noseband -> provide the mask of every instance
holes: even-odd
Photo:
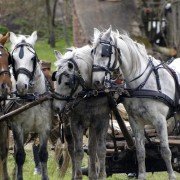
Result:
[[[108,57],[109,59],[107,66],[102,66],[95,64],[94,63],[92,71],[95,72],[99,72],[104,71],[105,73],[104,84],[106,88],[110,88],[112,85],[112,74],[113,72],[117,72],[119,68],[116,68],[118,62],[118,60],[121,65],[122,63],[121,58],[121,54],[120,49],[116,46],[117,42],[116,41],[113,45],[112,38],[110,38],[110,41],[101,40],[101,37],[99,42],[102,46],[102,50],[101,55],[103,57]],[[115,60],[113,64],[111,65],[111,58],[113,53],[112,49],[114,46],[115,54]],[[92,53],[96,54],[96,48],[92,50]]]
[[[28,43],[24,42],[20,42],[22,43],[17,44],[12,52],[12,65],[13,73],[16,81],[19,74],[24,74],[28,77],[30,82],[32,82],[34,78],[35,70],[36,70],[37,62],[39,61],[36,53],[32,45]],[[16,49],[19,48],[20,48],[19,57],[21,60],[24,56],[24,46],[26,46],[29,51],[34,54],[34,56],[31,60],[33,61],[33,70],[32,72],[25,68],[18,68],[16,71],[15,66],[15,59],[13,58],[13,54]],[[32,48],[33,50],[33,51],[31,50]]]
[[[67,61],[71,62],[74,66],[75,70],[74,70],[74,74],[70,74],[65,71],[64,72],[60,74],[58,81],[59,85],[61,82],[62,76],[65,76],[69,78],[69,81],[64,84],[70,87],[71,91],[69,96],[63,95],[59,93],[55,92],[53,95],[54,98],[60,100],[67,101],[74,100],[73,96],[77,89],[78,89],[79,85],[81,86],[83,90],[86,90],[87,88],[85,82],[85,81],[82,77],[78,66],[75,60],[74,59],[70,59]],[[75,74],[76,71],[77,74]]]
[[[2,69],[4,70],[0,70],[0,76],[6,74],[10,76],[11,76],[9,71],[9,67],[7,70]],[[5,51],[7,51],[8,55],[8,64],[10,64],[11,57],[9,53],[5,48],[4,46],[0,44],[0,48],[4,50]],[[0,59],[3,55],[3,53],[1,50],[0,53]]]

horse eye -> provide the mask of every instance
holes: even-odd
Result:
[[[68,67],[69,69],[73,69],[73,64],[69,62],[68,65]]]

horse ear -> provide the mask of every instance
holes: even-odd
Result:
[[[34,46],[37,39],[37,31],[34,31],[28,39],[28,41],[27,39],[28,43],[32,44]]]
[[[111,24],[109,28],[107,31],[106,31],[102,37],[102,39],[105,39],[110,38],[111,33],[112,29]]]
[[[99,37],[100,33],[100,31],[96,28],[94,28],[94,40],[95,40]]]
[[[4,45],[8,39],[10,35],[9,33],[10,32],[6,33],[6,35],[1,38],[1,44]]]
[[[57,60],[62,59],[63,55],[59,52],[60,51],[54,50],[55,56]]]
[[[10,40],[12,44],[15,44],[17,41],[17,36],[14,34],[16,33],[10,32]]]
[[[120,35],[118,28],[117,30],[116,28],[116,32],[119,37]]]

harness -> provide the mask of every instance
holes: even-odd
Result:
[[[104,45],[102,47],[101,57],[108,57],[109,59],[107,67],[106,66],[102,66],[95,64],[93,66],[92,72],[96,72],[103,71],[105,72],[104,84],[105,88],[110,88],[116,85],[114,83],[112,80],[112,72],[117,73],[115,72],[119,71],[119,68],[116,68],[119,60],[120,65],[121,63],[122,65],[121,54],[120,50],[117,46],[117,42],[115,41],[114,45],[112,42],[112,38],[110,38],[110,41],[101,40],[101,37],[100,40],[100,44]],[[115,53],[115,60],[113,64],[111,64],[111,58],[113,53],[112,48],[113,47],[114,47]],[[96,49],[93,49],[92,52],[93,53],[95,54],[96,53]]]
[[[78,66],[75,60],[73,59],[69,59],[68,62],[71,62],[74,66],[75,70],[74,73],[74,74],[70,74],[65,71],[59,75],[59,79],[57,80],[60,85],[62,78],[62,76],[65,76],[69,78],[69,81],[64,84],[70,87],[69,88],[71,89],[70,95],[68,96],[55,92],[54,92],[52,96],[56,99],[66,101],[74,100],[75,98],[73,96],[77,89],[78,89],[79,85],[82,87],[83,91],[86,91],[88,88],[87,89],[85,81],[82,77]],[[77,73],[76,75],[75,72]],[[52,79],[55,80],[57,79]]]
[[[37,62],[39,62],[39,60],[33,46],[31,44],[27,43],[24,41],[20,42],[22,43],[17,44],[12,52],[12,60],[11,65],[12,63],[13,74],[16,81],[19,74],[24,74],[29,78],[30,84],[31,84],[34,78],[35,70],[36,70]],[[15,61],[13,57],[13,55],[14,51],[18,48],[20,48],[19,57],[21,60],[24,56],[24,46],[26,46],[29,51],[34,54],[34,56],[31,60],[33,61],[33,70],[32,72],[25,68],[18,68],[16,71],[15,66]],[[32,48],[33,50],[33,51],[31,50]]]
[[[138,76],[129,82],[132,82],[136,80],[142,76],[147,70],[150,67],[148,74],[145,79],[137,88],[133,89],[126,89],[124,86],[124,90],[120,96],[118,100],[118,102],[122,102],[122,99],[127,98],[149,98],[158,100],[164,103],[168,106],[170,107],[171,111],[170,117],[171,115],[179,110],[179,97],[180,87],[178,82],[176,73],[169,67],[164,63],[162,63],[156,66],[154,65],[152,60],[150,56],[149,61],[144,71]],[[115,52],[119,51],[118,57],[116,54],[114,64],[117,64],[118,60],[120,65],[122,63],[120,50],[121,49],[117,48],[117,41],[113,46],[111,38],[110,41],[102,41],[100,38],[100,43],[102,46],[102,52],[101,56],[103,57],[104,56],[109,58],[108,64],[107,67],[96,65],[93,66],[93,72],[98,71],[105,71],[104,85],[107,89],[112,87],[110,86],[107,87],[105,81],[106,83],[106,77],[107,73],[111,73],[115,70],[111,68],[114,66],[110,66],[111,62],[112,51],[112,47],[114,47],[115,51]],[[158,69],[163,68],[165,69],[170,73],[174,80],[176,89],[175,100],[175,101],[169,97],[165,94],[161,92],[161,87]],[[148,80],[150,76],[153,72],[155,75],[156,82],[158,91],[151,90],[147,89],[142,89]],[[113,81],[109,80],[111,86],[111,83]],[[97,49],[94,49],[94,53],[95,51]],[[104,49],[109,49],[105,51]]]

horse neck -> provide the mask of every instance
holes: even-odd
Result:
[[[39,64],[37,64],[37,65],[34,78],[34,85],[32,91],[35,92],[42,94],[42,93],[46,92],[46,85],[45,78],[43,72],[42,72]]]
[[[130,88],[136,88],[138,83],[142,82],[142,79],[140,78],[133,82],[129,83],[132,80],[140,75],[145,70],[147,65],[147,61],[145,57],[139,52],[135,44],[132,44],[132,47],[130,44],[119,38],[118,37],[117,43],[117,47],[120,49],[121,53],[121,59],[122,63],[120,66],[120,68],[126,81],[128,86],[130,86]],[[145,75],[149,72],[147,71],[143,74]]]

